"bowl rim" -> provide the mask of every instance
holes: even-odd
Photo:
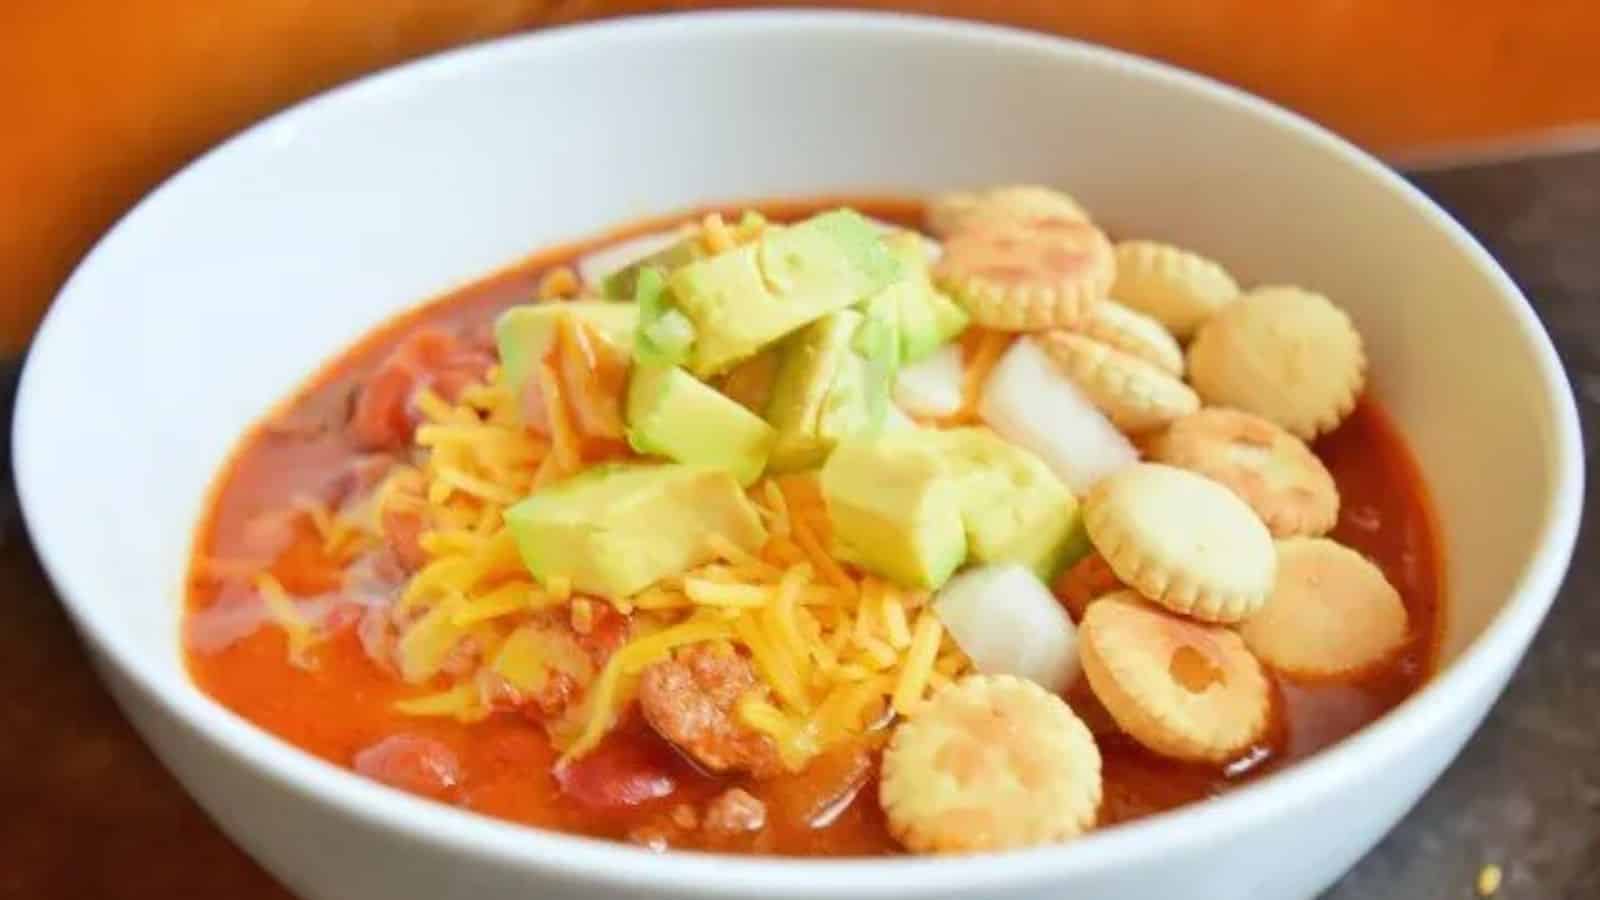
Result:
[[[334,807],[367,825],[502,866],[621,889],[651,889],[709,896],[887,897],[1013,887],[1119,868],[1178,847],[1205,843],[1349,788],[1373,761],[1401,758],[1455,716],[1458,700],[1481,692],[1520,655],[1555,598],[1575,546],[1584,490],[1582,443],[1574,397],[1554,347],[1524,295],[1475,238],[1419,190],[1370,155],[1305,118],[1237,88],[1165,63],[1086,43],[1011,27],[904,13],[829,10],[678,12],[568,25],[471,44],[375,72],[302,101],[236,134],[164,181],[107,231],[59,291],[32,343],[19,386],[12,440],[18,494],[41,564],[80,635],[135,688],[212,745],[283,789]],[[376,98],[389,91],[513,57],[525,59],[568,52],[597,38],[670,38],[684,30],[738,35],[805,30],[823,36],[868,31],[995,52],[1051,54],[1080,67],[1128,70],[1184,93],[1225,103],[1312,142],[1393,191],[1468,255],[1469,262],[1500,296],[1538,366],[1546,415],[1554,425],[1545,456],[1555,477],[1535,551],[1506,603],[1452,664],[1379,720],[1313,757],[1200,805],[1184,807],[1058,845],[996,855],[802,860],[682,851],[657,854],[619,842],[574,835],[500,820],[393,791],[300,750],[224,708],[189,681],[177,688],[78,600],[91,592],[75,573],[71,536],[37,530],[48,493],[49,448],[36,437],[49,418],[39,361],[67,351],[73,335],[63,332],[61,309],[76,302],[76,286],[104,249],[137,224],[145,207],[163,202],[194,173],[222,163],[242,146],[265,141],[277,126],[321,107]]]

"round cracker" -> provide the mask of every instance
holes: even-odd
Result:
[[[1184,367],[1184,356],[1181,346],[1159,321],[1111,299],[1107,300],[1091,307],[1090,314],[1070,329],[1074,331],[1150,363],[1175,376],[1182,378]]]
[[[1271,709],[1271,688],[1263,669],[1232,629],[1186,620],[1145,602],[1128,590],[1097,600],[1088,609],[1080,629],[1080,651],[1087,681],[1094,693],[1120,728],[1150,750],[1168,757],[1191,762],[1220,763],[1241,755],[1265,733]]]
[[[1104,300],[1115,272],[1111,246],[1104,234],[1086,221],[1054,218],[1021,220],[994,220],[975,223],[948,239],[933,272],[937,284],[961,303],[975,323],[997,331],[1034,331],[1067,326],[1082,320],[1096,304]]]
[[[1084,498],[1083,515],[1089,538],[1119,579],[1147,598],[1172,611],[1208,622],[1233,623],[1246,619],[1263,605],[1274,584],[1276,557],[1269,531],[1252,509],[1227,488],[1197,473],[1158,463],[1140,463],[1122,469],[1099,482]]]
[[[1000,851],[1063,841],[1081,834],[1094,825],[1102,794],[1101,758],[1090,731],[1063,700],[1030,681],[1007,675],[970,675],[936,692],[917,714],[897,727],[883,755],[879,795],[892,834],[913,852],[940,853]]]
[[[1112,291],[1120,302],[1157,320],[1178,339],[1186,339],[1217,312],[1239,297],[1239,289],[1235,280],[1219,263],[1197,254],[1155,241],[1133,240],[1120,242],[1115,247],[1117,275]]]
[[[1293,287],[1268,287],[1254,290],[1218,313],[1197,333],[1189,349],[1189,377],[1206,404],[1233,407],[1265,417],[1307,441],[1334,429],[1351,412],[1365,383],[1366,358],[1360,336],[1348,316],[1323,295]]]
[[[925,220],[931,232],[942,237],[951,236],[974,224],[999,220],[1024,220],[1040,218],[1054,218],[1089,222],[1091,217],[1078,202],[1064,192],[1040,185],[1006,185],[975,191],[961,191],[942,194],[929,203]]]
[[[1241,411],[1217,407],[1204,409],[1178,420],[1152,446],[1152,456],[1158,461],[1196,472],[1227,486],[1251,506],[1275,537],[1324,534],[1337,523],[1340,493],[1328,469],[1303,441],[1269,420]]]
[[[1146,361],[1080,334],[1064,331],[1054,331],[1037,335],[1035,339],[1057,368],[1073,380],[1091,401],[1121,430],[1135,434],[1160,429],[1200,408],[1199,396],[1177,377]]]
[[[1401,648],[1408,638],[1409,618],[1400,595],[1374,564],[1353,550],[1327,538],[1301,537],[1278,541],[1278,574],[1275,587],[1264,607],[1238,627],[1248,647],[1268,666],[1295,677],[1310,679],[1337,677],[1358,673],[1384,661]]]

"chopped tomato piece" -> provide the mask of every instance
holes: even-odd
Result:
[[[458,343],[450,334],[434,328],[418,330],[407,342],[397,349],[397,353],[405,351],[419,368],[426,370],[433,370],[447,367],[457,349]]]
[[[440,741],[409,734],[398,734],[386,738],[357,753],[353,759],[354,768],[361,774],[395,788],[437,799],[447,798],[461,784],[461,769],[455,754]]]
[[[633,807],[672,794],[678,786],[674,771],[680,764],[669,746],[640,729],[618,730],[587,755],[558,766],[553,773],[564,794],[592,809],[620,809]]]
[[[414,425],[407,407],[416,382],[414,373],[405,367],[384,365],[359,392],[351,422],[351,432],[358,444],[369,450],[393,450],[402,448],[409,442]]]
[[[224,581],[215,599],[205,607],[192,611],[185,621],[184,639],[186,647],[193,653],[218,653],[254,633],[268,618],[257,593],[241,580]]]
[[[340,507],[353,497],[363,496],[380,482],[395,464],[393,457],[382,454],[362,455],[351,460],[314,490],[314,495],[332,508]]]
[[[483,379],[494,360],[492,355],[438,328],[424,328],[394,349],[384,360],[358,395],[351,423],[352,434],[361,446],[374,450],[397,450],[409,443],[416,423],[411,407],[412,396],[423,386],[433,387],[444,399],[453,401],[465,387]]]

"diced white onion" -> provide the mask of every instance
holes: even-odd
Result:
[[[960,410],[962,402],[963,366],[960,348],[952,343],[941,348],[925,358],[900,370],[895,381],[894,396],[897,403],[907,412],[914,416],[934,418],[950,415]]]
[[[576,265],[581,280],[586,286],[597,287],[604,278],[631,263],[667,248],[683,238],[685,233],[680,227],[666,231],[648,233],[590,252],[579,259]]]
[[[1065,375],[1061,374],[1030,338],[1017,339],[992,371],[980,398],[979,415],[996,433],[1038,455],[1080,497],[1099,480],[1138,460],[1137,451],[1128,440]]]
[[[936,614],[957,644],[981,674],[1011,674],[1034,681],[1056,694],[1065,691],[1080,674],[1076,628],[1059,602],[1031,571],[1017,563],[980,566],[957,575],[938,591],[932,603]]]

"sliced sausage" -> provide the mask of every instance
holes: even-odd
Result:
[[[767,778],[782,771],[775,742],[768,736],[746,726],[737,716],[736,705],[745,694],[757,689],[757,681],[749,660],[731,650],[701,643],[682,650],[676,658],[654,664],[644,671],[639,688],[640,706],[648,724],[706,770],[718,773],[741,771]]]

